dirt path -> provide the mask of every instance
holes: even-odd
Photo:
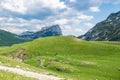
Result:
[[[62,78],[60,78],[50,75],[46,75],[33,72],[20,69],[11,67],[1,66],[0,65],[0,70],[2,70],[10,72],[16,73],[20,75],[22,75],[28,77],[35,78],[39,80],[62,80]]]

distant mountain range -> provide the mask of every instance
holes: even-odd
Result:
[[[26,32],[21,33],[23,34],[18,35],[2,30],[0,30],[0,46],[8,46],[14,44],[22,43],[28,41],[38,38],[46,37],[51,36],[58,36],[62,35],[62,31],[59,25],[52,25],[54,26],[45,27],[40,30],[41,31],[33,32],[28,31]]]
[[[120,10],[119,12],[110,14],[107,18],[107,19],[97,24],[85,34],[81,36],[78,37],[85,40],[100,41],[120,41]],[[58,36],[62,35],[62,31],[59,25],[54,25],[47,27],[43,27],[40,31],[34,32],[26,31],[28,32],[23,32],[22,34],[18,35],[2,30],[0,30],[0,46],[8,46],[14,44],[16,44],[32,40],[38,38],[53,36]]]
[[[54,36],[58,36],[62,35],[62,31],[59,25],[53,25],[49,27],[44,27],[39,31],[35,32],[31,32],[29,31],[25,32],[20,35],[19,36],[20,39],[28,40],[32,40],[38,38],[45,37]]]
[[[19,43],[24,42],[25,42],[25,40],[19,39],[17,35],[3,30],[0,30],[0,46],[6,46]]]
[[[110,14],[107,19],[97,24],[85,34],[81,36],[78,37],[86,40],[101,41],[120,41],[120,10],[119,12]]]

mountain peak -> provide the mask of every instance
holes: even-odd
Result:
[[[79,37],[86,40],[99,40],[114,41],[120,41],[120,10],[119,12],[110,14],[107,18],[107,19],[97,24],[84,35]]]
[[[106,20],[111,20],[120,19],[120,10],[119,12],[110,14],[107,18]]]
[[[42,37],[54,36],[58,36],[62,35],[62,31],[59,25],[54,25],[47,27],[43,27],[40,31],[34,32],[23,32],[28,34],[20,35],[20,38],[27,40],[30,40]]]

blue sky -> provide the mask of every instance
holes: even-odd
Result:
[[[81,35],[88,31],[90,29],[95,26],[95,24],[106,19],[110,13],[114,13],[120,11],[120,0],[0,0],[0,29],[6,30],[17,34],[21,33],[25,31],[37,31],[41,29],[43,27],[52,25],[57,24],[59,24],[61,27],[64,35],[77,35],[75,36]]]

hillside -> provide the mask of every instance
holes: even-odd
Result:
[[[116,45],[116,43],[102,42],[91,42],[85,41],[69,36],[55,36],[57,37],[53,37],[43,38],[37,39],[31,42],[29,42],[17,45],[13,45],[12,47],[6,47],[0,48],[0,54],[5,56],[10,57],[19,61],[23,60],[22,61],[26,64],[28,64],[37,68],[50,72],[55,75],[66,78],[66,79],[79,80],[110,80],[108,79],[115,80],[119,80],[120,78],[119,73],[120,75],[120,45]]]
[[[2,56],[0,56],[0,79],[3,80],[60,80],[62,79],[56,76],[54,76],[52,72],[49,72],[45,70],[43,70],[39,68],[37,68],[33,66],[28,65],[24,63],[20,62],[16,60],[14,60],[8,57]]]
[[[8,46],[13,44],[17,44],[20,43],[25,42],[25,40],[20,39],[17,37],[18,36],[14,34],[3,30],[0,30],[0,46]]]
[[[80,38],[87,40],[103,41],[120,41],[120,10],[119,12],[110,14],[107,19],[97,24],[96,25],[96,26],[91,29],[84,35],[79,37]]]

